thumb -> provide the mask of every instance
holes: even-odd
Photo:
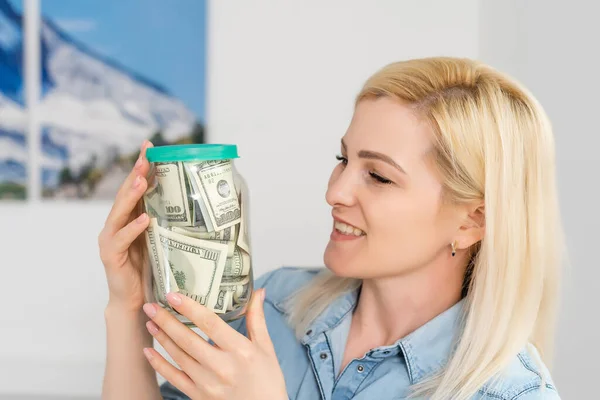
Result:
[[[248,334],[251,341],[266,349],[270,347],[272,348],[272,343],[269,335],[264,313],[264,297],[266,293],[266,289],[262,288],[254,292],[248,309],[246,317]]]

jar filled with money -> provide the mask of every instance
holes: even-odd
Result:
[[[248,223],[248,187],[234,165],[234,159],[238,157],[237,147],[233,145],[195,144],[162,146],[147,149],[147,157],[151,166],[148,179],[148,188],[143,198],[145,210],[150,218],[150,223],[145,235],[149,264],[145,271],[145,292],[147,301],[156,303],[168,310],[186,325],[193,325],[189,320],[172,308],[166,300],[166,293],[177,292],[196,301],[219,315],[226,321],[238,320],[245,312],[246,306],[253,292],[253,278]]]

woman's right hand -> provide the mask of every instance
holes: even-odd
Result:
[[[123,311],[139,311],[144,303],[144,293],[142,275],[145,251],[145,244],[144,237],[140,236],[148,226],[149,218],[143,211],[141,199],[147,188],[147,176],[150,166],[145,154],[148,147],[152,147],[151,142],[145,141],[142,146],[140,154],[133,169],[118,191],[112,208],[98,237],[100,256],[104,265],[109,289],[109,304]]]

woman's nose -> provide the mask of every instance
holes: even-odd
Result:
[[[341,205],[348,206],[352,206],[356,201],[356,180],[350,170],[346,169],[340,169],[336,168],[333,172],[329,182],[326,194],[326,201],[331,206]]]

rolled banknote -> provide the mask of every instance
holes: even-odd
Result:
[[[228,287],[220,287],[219,291],[219,295],[217,297],[217,301],[213,307],[214,313],[227,313],[228,309],[232,303],[233,297],[233,292],[234,290]]]
[[[225,265],[223,276],[225,278],[235,278],[249,275],[250,267],[250,257],[243,250],[236,246],[235,245],[232,257],[227,258]]]

